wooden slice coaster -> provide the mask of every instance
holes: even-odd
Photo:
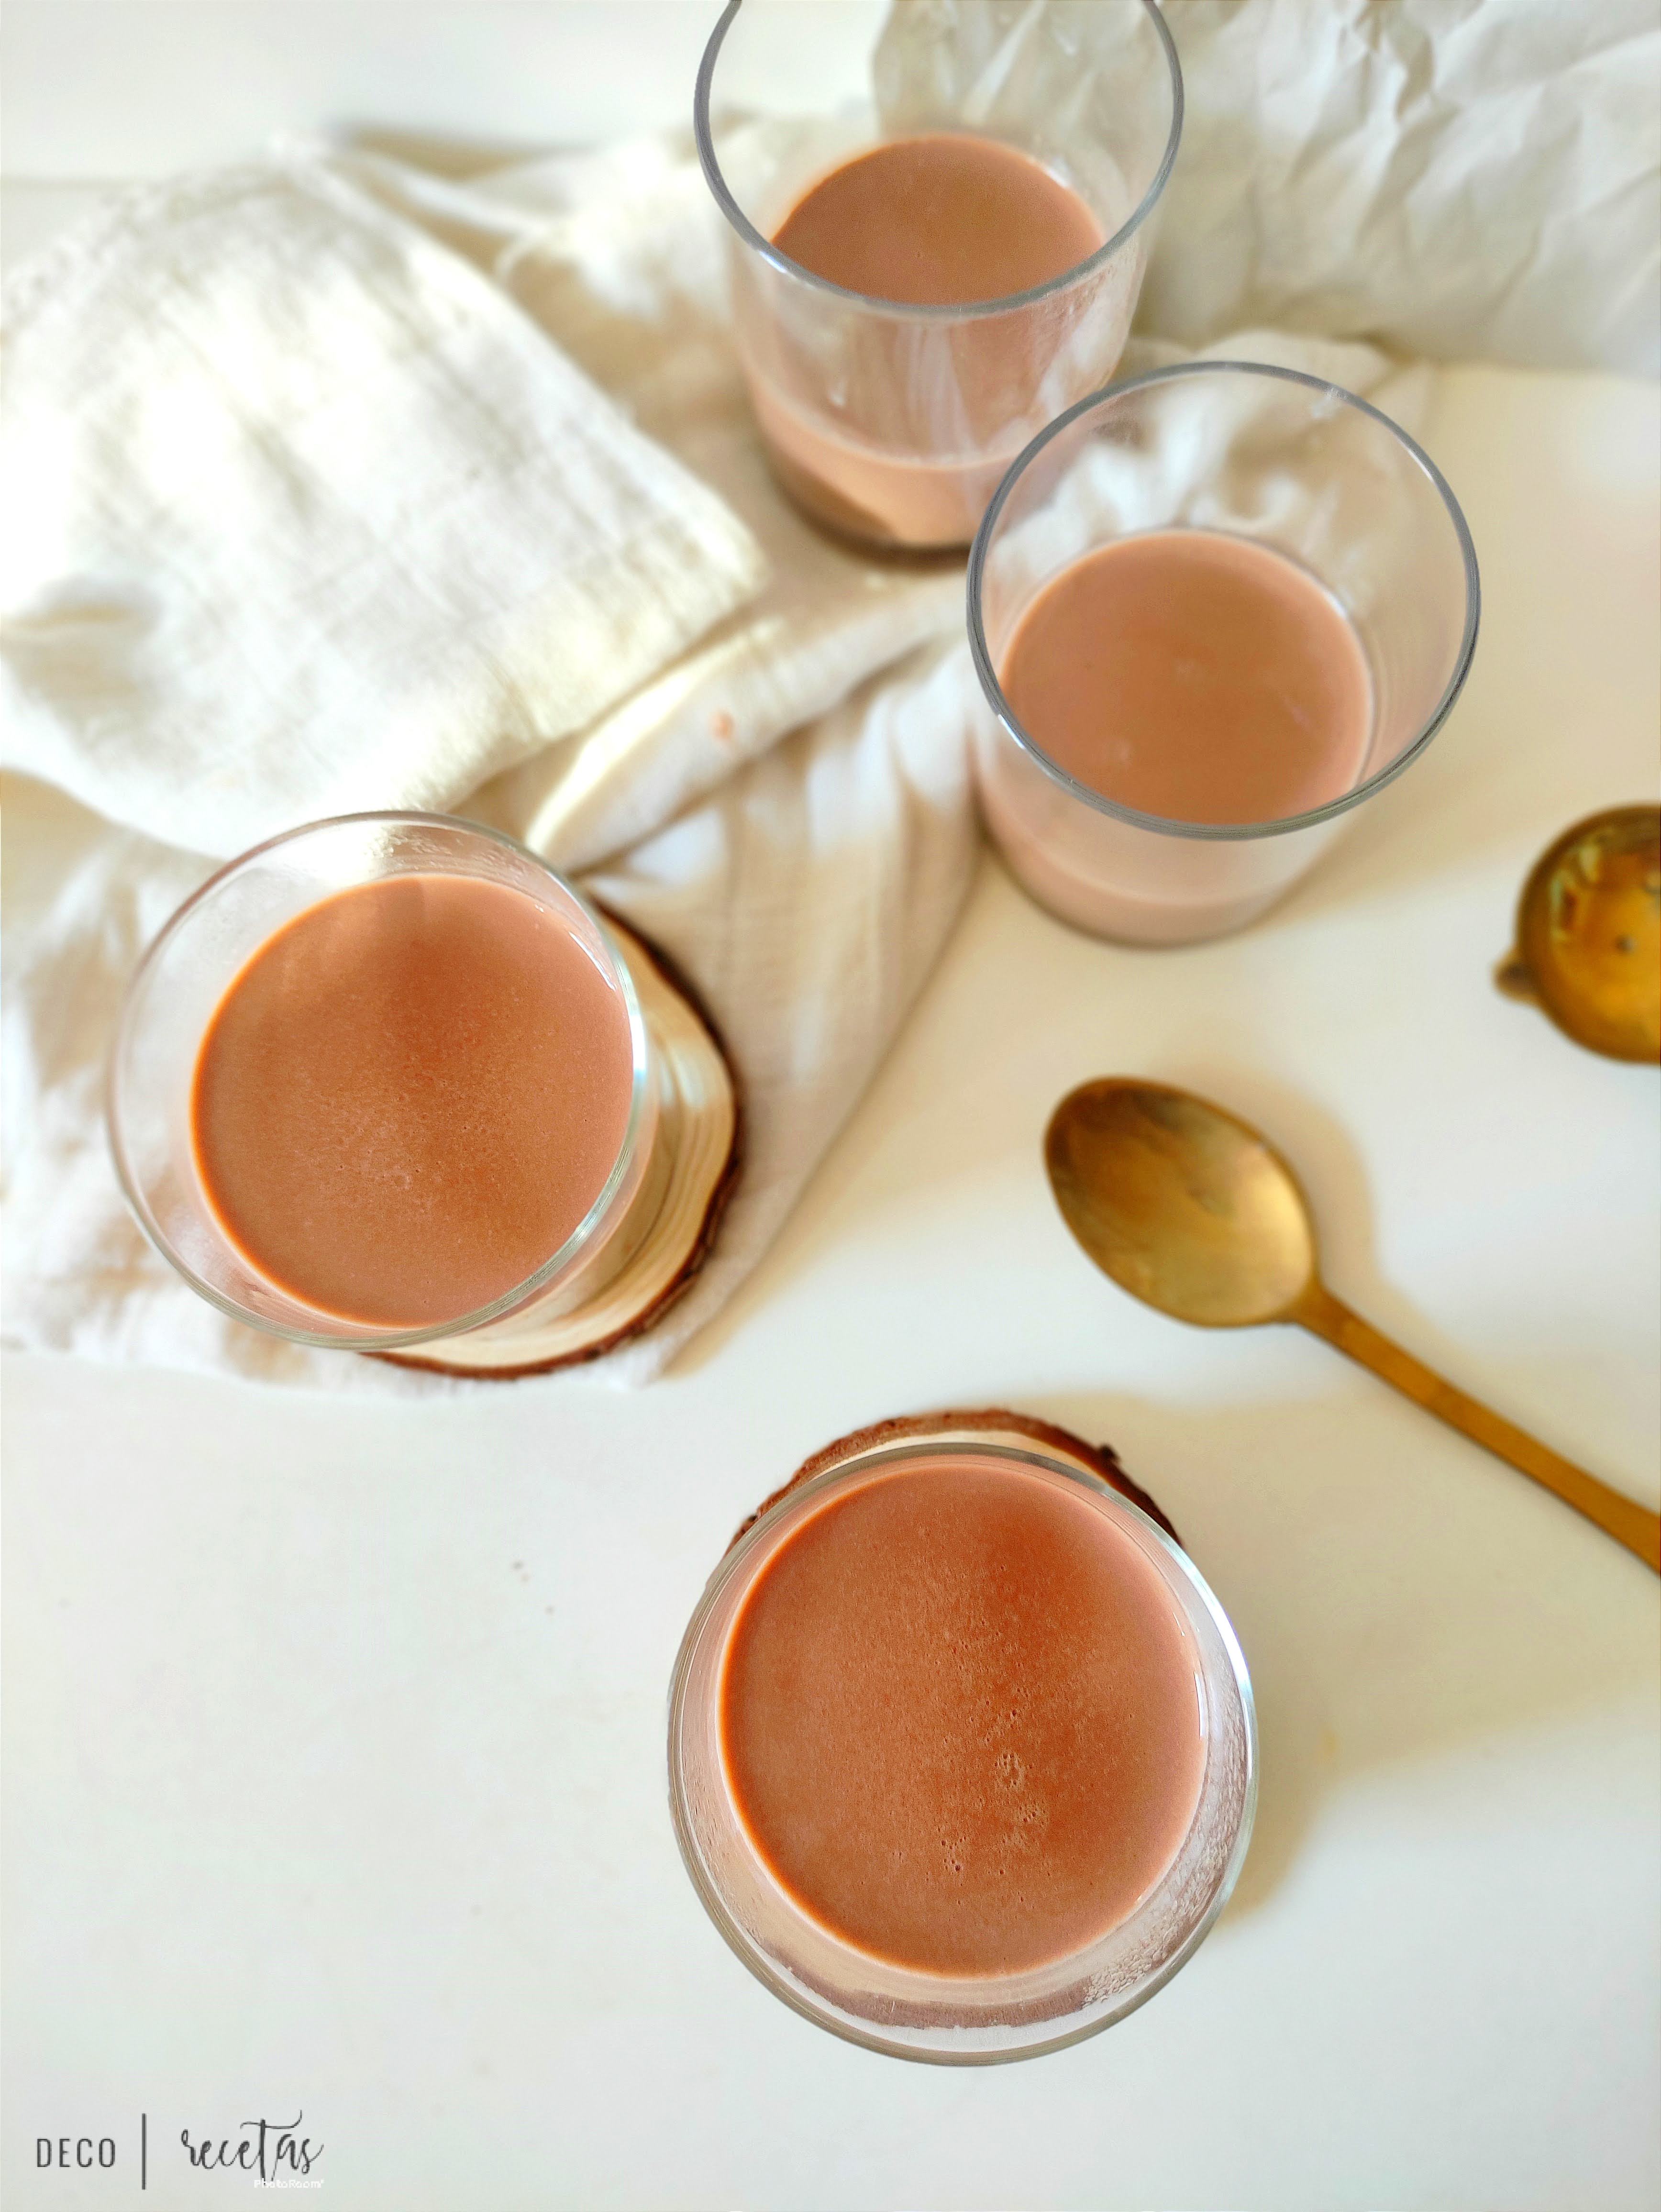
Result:
[[[867,1453],[894,1443],[927,1442],[943,1445],[978,1442],[1038,1448],[1053,1457],[1068,1461],[1115,1488],[1150,1516],[1179,1546],[1182,1540],[1170,1520],[1153,1498],[1129,1478],[1110,1446],[1093,1446],[1062,1426],[1007,1409],[996,1407],[896,1417],[849,1433],[812,1455],[784,1486],[764,1501],[734,1534],[734,1543],[775,1504],[802,1483]]]
[[[550,1315],[537,1305],[420,1352],[377,1354],[402,1365],[453,1375],[507,1380],[593,1360],[651,1328],[695,1280],[710,1250],[740,1165],[742,1118],[738,1082],[717,1030],[690,987],[656,949],[608,913],[606,926],[631,975],[660,1073],[659,1121],[646,1182],[618,1235],[625,1241],[623,1262],[583,1304]]]

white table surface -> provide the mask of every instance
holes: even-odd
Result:
[[[191,2171],[178,2141],[303,2110],[336,2212],[517,2212],[517,2208],[1652,2207],[1658,2190],[1658,1584],[1607,1538],[1311,1340],[1288,1331],[1202,1336],[1138,1309],[1087,1267],[1048,1200],[1037,1140],[1054,1098],[1090,1073],[1139,1070],[1205,1090],[1260,1120],[1306,1174],[1335,1289],[1448,1373],[1634,1495],[1658,1496],[1656,1075],[1583,1055],[1489,984],[1526,865],[1577,814],[1655,789],[1661,416],[1652,388],[1469,368],[1445,376],[1427,440],[1468,507],[1487,595],[1475,672],[1447,730],[1289,904],[1238,940],[1157,956],[1088,942],[1037,913],[992,862],[917,1012],[770,1257],[666,1382],[636,1396],[568,1379],[435,1407],[376,1406],[14,1356],[6,1364],[7,2042],[0,2178],[9,2208],[239,2203],[248,2180]],[[1261,1705],[1263,1795],[1238,1896],[1195,1962],[1145,2010],[1087,2045],[1015,2068],[958,2073],[893,2063],[839,2044],[776,2003],[724,1949],[681,1873],[664,1801],[665,1686],[683,1623],[735,1523],[812,1448],[885,1413],[973,1401],[1013,1403],[1111,1441],[1170,1511],[1239,1627]],[[532,6],[9,0],[3,33],[9,260],[78,210],[92,182],[247,153],[269,132],[347,123],[533,143],[682,119],[709,9],[680,0]],[[8,793],[13,927],[25,927],[58,804],[23,785]],[[38,2172],[36,2138],[114,2136],[113,2171]],[[149,2193],[138,2192],[139,2114],[148,2114]]]

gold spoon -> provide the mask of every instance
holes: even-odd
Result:
[[[1661,1061],[1661,808],[1634,805],[1609,810],[1573,824],[1547,849],[1530,872],[1518,903],[1515,949],[1495,971],[1495,982],[1506,994],[1535,1002],[1573,1041],[1604,1055],[1633,1061]]]
[[[1085,1084],[1060,1102],[1045,1135],[1046,1168],[1062,1215],[1086,1253],[1117,1284],[1157,1310],[1192,1324],[1217,1328],[1293,1322],[1323,1338],[1419,1404],[1541,1484],[1661,1572],[1661,1520],[1451,1385],[1342,1304],[1321,1281],[1309,1203],[1290,1166],[1258,1132],[1232,1115],[1189,1092],[1155,1083],[1111,1078]]]

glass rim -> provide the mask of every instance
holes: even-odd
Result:
[[[836,298],[873,313],[924,322],[962,322],[1018,311],[1068,289],[1114,257],[1153,213],[1173,168],[1183,126],[1185,96],[1181,65],[1173,39],[1157,0],[1139,0],[1145,16],[1154,27],[1167,67],[1172,111],[1165,149],[1151,183],[1129,218],[1090,256],[1038,286],[990,300],[957,303],[911,303],[893,301],[835,283],[794,260],[757,229],[739,206],[725,179],[715,151],[710,115],[714,75],[722,43],[745,0],[728,0],[703,52],[696,82],[693,116],[694,138],[705,179],[723,216],[741,240],[776,270]]]
[[[669,1691],[667,1766],[672,1820],[683,1863],[701,1903],[729,1948],[769,1991],[812,2023],[865,2049],[920,2063],[954,2066],[995,2065],[1038,2057],[1089,2039],[1138,2010],[1184,1966],[1218,1920],[1235,1888],[1252,1836],[1258,1795],[1260,1757],[1255,1697],[1247,1662],[1230,1618],[1189,1553],[1142,1507],[1096,1473],[1037,1447],[947,1432],[934,1439],[912,1437],[857,1452],[779,1493],[730,1544],[708,1579],[678,1647]],[[690,1671],[707,1620],[739,1570],[789,1511],[859,1474],[942,1453],[995,1459],[1061,1476],[1129,1516],[1175,1566],[1184,1602],[1206,1614],[1221,1643],[1244,1721],[1244,1772],[1239,1820],[1215,1889],[1183,1941],[1123,1998],[1096,2017],[1002,2050],[933,2049],[861,2027],[794,1988],[738,1918],[705,1870],[686,1808],[680,1748]],[[1180,1844],[1160,1882],[1182,1856]],[[1158,1893],[1158,1882],[1136,1912]]]
[[[1174,364],[1110,384],[1078,401],[1050,422],[1016,457],[994,495],[971,544],[965,581],[969,647],[982,690],[1002,728],[1061,787],[1096,811],[1156,834],[1219,842],[1256,840],[1316,826],[1335,818],[1366,800],[1400,775],[1427,748],[1451,714],[1469,674],[1480,626],[1482,586],[1474,542],[1459,502],[1441,471],[1411,434],[1366,398],[1308,372],[1242,359],[1201,359]],[[1348,793],[1298,814],[1246,823],[1191,823],[1141,811],[1099,793],[1062,768],[1021,725],[1005,696],[987,643],[982,611],[986,562],[1000,517],[1018,481],[1054,438],[1083,416],[1141,389],[1184,378],[1210,375],[1260,376],[1299,385],[1364,414],[1385,429],[1418,465],[1439,497],[1455,534],[1463,565],[1465,589],[1465,621],[1451,672],[1432,712],[1414,739],[1391,761]]]
[[[192,1289],[226,1316],[291,1343],[324,1349],[376,1352],[432,1342],[465,1334],[515,1310],[544,1287],[577,1255],[607,1213],[632,1164],[646,1105],[649,1066],[648,1036],[633,980],[603,915],[540,856],[508,833],[465,817],[417,810],[368,810],[325,817],[278,832],[221,865],[179,906],[148,945],[127,980],[106,1066],[103,1090],[106,1134],[119,1185],[148,1241]],[[473,835],[530,862],[570,900],[595,930],[618,982],[629,1023],[633,1060],[630,1114],[617,1158],[593,1203],[560,1248],[531,1275],[496,1299],[457,1318],[411,1328],[384,1329],[341,1318],[343,1327],[334,1332],[309,1329],[252,1311],[203,1279],[173,1246],[148,1203],[130,1163],[123,1125],[120,1073],[142,986],[162,954],[210,896],[245,866],[279,848],[321,832],[367,824],[441,828]],[[262,1273],[235,1243],[208,1201],[218,1232],[256,1275]]]

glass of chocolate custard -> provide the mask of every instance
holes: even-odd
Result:
[[[1005,469],[1043,423],[1110,375],[1128,334],[1146,265],[1153,214],[1176,155],[1183,114],[1180,71],[1169,33],[1153,0],[1042,0],[1010,23],[924,0],[730,1],[710,40],[697,77],[694,129],[705,176],[727,223],[737,348],[774,474],[801,508],[837,532],[882,545],[928,549],[967,545]]]
[[[672,1813],[684,1858],[704,1906],[738,1957],[778,1996],[818,2025],[884,2053],[945,2063],[991,2063],[1051,2050],[1104,2028],[1147,2000],[1190,1957],[1226,1901],[1247,1848],[1256,1793],[1256,1727],[1246,1665],[1226,1618],[1184,1552],[1123,1492],[1062,1451],[966,1436],[861,1446],[782,1492],[736,1540],[707,1588],[682,1642],[671,1695],[669,1763]]]
[[[1308,374],[1244,362],[1196,362],[1129,380],[1078,404],[1027,447],[999,489],[977,535],[968,568],[970,647],[995,718],[979,732],[977,775],[988,826],[1013,873],[1041,903],[1086,931],[1130,941],[1173,945],[1242,927],[1292,888],[1354,811],[1417,760],[1448,716],[1469,670],[1479,620],[1479,574],[1469,530],[1450,486],[1416,442],[1368,402]]]
[[[144,956],[125,1000],[110,1066],[108,1115],[115,1164],[127,1195],[151,1241],[203,1297],[235,1319],[301,1343],[392,1353],[586,1299],[629,1245],[628,1224],[648,1191],[657,1103],[648,1042],[632,981],[599,916],[538,859],[507,836],[446,817],[389,812],[337,818],[280,836],[221,869],[177,912]]]

